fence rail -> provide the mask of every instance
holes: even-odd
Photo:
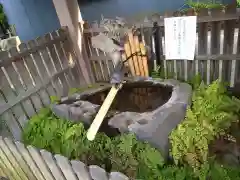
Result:
[[[39,150],[31,146],[25,147],[21,142],[15,142],[8,138],[4,138],[0,136],[0,176],[8,178],[11,180],[129,180],[126,176],[118,172],[114,172],[108,173],[103,169],[97,166],[93,165],[88,167],[83,163],[79,161],[75,160],[70,161],[66,158],[60,155],[53,155],[45,150]]]
[[[236,11],[236,7],[235,9],[217,10],[203,10],[198,13],[197,20],[197,30],[196,47],[195,60],[191,61],[185,60],[165,60],[164,18],[167,17],[189,15],[194,15],[193,11],[186,12],[181,14],[167,13],[163,15],[156,15],[137,21],[127,20],[127,26],[135,26],[138,30],[138,34],[139,42],[142,42],[145,46],[151,48],[148,52],[148,59],[149,71],[152,71],[154,66],[156,67],[156,64],[160,65],[161,71],[165,78],[171,77],[181,80],[189,80],[196,74],[200,74],[202,77],[208,84],[214,80],[218,79],[229,82],[231,86],[233,86],[240,81],[240,74],[239,70],[240,66],[239,59],[239,46],[240,42],[239,33],[239,21],[240,13]],[[89,31],[93,35],[101,32],[105,33],[106,29],[95,22],[92,26],[84,30],[85,34],[89,36]],[[106,59],[106,55],[90,53],[89,55],[90,59],[95,59],[94,64],[100,64],[101,60]],[[91,41],[87,37],[86,44],[91,47],[88,49],[94,49],[91,45]],[[106,81],[109,79],[105,79],[100,76],[96,77],[97,81]],[[97,71],[101,72],[101,69],[105,68],[103,63]],[[108,61],[111,61],[108,56]],[[109,74],[113,73],[111,70]]]

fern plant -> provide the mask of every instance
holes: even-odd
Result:
[[[196,173],[200,171],[203,165],[207,161],[209,157],[208,150],[208,146],[210,142],[220,135],[224,134],[225,130],[229,128],[232,122],[236,121],[238,119],[237,114],[240,109],[240,101],[237,99],[228,97],[225,93],[226,91],[224,87],[219,81],[214,81],[210,86],[206,86],[202,85],[196,90],[193,96],[193,104],[192,109],[188,108],[185,120],[174,130],[172,132],[170,136],[171,146],[172,144],[171,153],[176,164],[182,164],[186,163],[192,167]]]

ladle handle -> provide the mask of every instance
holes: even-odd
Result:
[[[121,83],[117,85],[113,85],[105,100],[100,108],[91,125],[87,133],[87,139],[90,141],[94,140],[97,133],[111,105],[113,101],[114,100],[117,93],[122,87],[123,84]]]

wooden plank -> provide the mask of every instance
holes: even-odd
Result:
[[[19,81],[19,77],[15,70],[14,70],[13,66],[8,66],[7,69],[5,67],[1,67],[2,70],[4,75],[6,78],[8,83],[11,88],[12,92],[13,92],[14,96],[7,96],[8,100],[7,98],[7,101],[15,100],[14,99],[19,96],[19,94],[23,92],[24,91],[20,82]],[[21,127],[23,123],[19,122],[18,121],[19,120],[18,118],[23,114],[28,117],[28,115],[24,107],[23,102],[20,102],[19,105],[13,106],[11,110],[11,113],[12,111],[14,117],[17,121],[18,122]],[[8,55],[8,52],[7,54],[4,55]],[[6,86],[8,86],[7,83]],[[9,93],[7,92],[6,92],[7,94]]]
[[[32,180],[36,180],[36,178],[32,172],[31,169],[32,168],[28,166],[23,158],[17,149],[15,145],[12,140],[8,138],[4,138],[4,140],[6,144],[11,151],[15,157],[17,161],[18,161],[21,166],[21,167],[28,177],[28,178]]]
[[[99,129],[113,101],[118,91],[122,88],[123,84],[121,83],[118,85],[113,85],[103,103],[100,108],[91,125],[89,129],[88,128],[87,137],[89,141],[90,141],[94,140],[95,136]]]
[[[37,64],[33,55],[31,54],[28,55],[30,56],[26,56],[22,59],[24,60],[24,65],[29,75],[28,88],[29,90],[32,86],[36,86],[37,84],[41,84],[43,80],[43,78]],[[46,89],[40,90],[38,94],[38,96],[44,105],[45,106],[47,106],[50,102],[50,97],[52,93],[53,96],[54,92],[50,90]],[[26,44],[21,44],[19,47],[19,48],[21,52],[29,48],[27,46]]]
[[[148,62],[146,50],[143,44],[144,43],[140,43],[140,48],[142,56],[142,65],[143,63],[144,76],[148,77],[149,75]]]
[[[53,73],[57,71],[54,71],[54,68],[52,63],[50,63],[51,61],[47,53],[45,48],[44,48],[40,50],[38,50],[38,52],[40,56],[40,58],[43,64],[43,68],[45,68],[48,76],[45,78],[50,78]],[[52,80],[52,84],[56,91],[59,97],[60,96],[61,96],[63,91],[63,87],[61,83],[62,82],[56,81],[57,82],[53,81]],[[42,43],[46,41],[45,40],[43,37],[38,37],[35,41],[35,42],[37,45]]]
[[[58,68],[57,69],[58,71],[62,69],[63,69],[63,63],[61,59],[59,51],[62,48],[58,46],[58,49],[56,44],[53,44],[53,52],[51,52],[56,54],[56,55],[54,59],[55,59],[55,63]],[[65,79],[68,85],[69,86],[70,86],[74,87],[74,83],[77,83],[74,80],[74,78],[71,72],[70,71],[71,75],[71,78],[68,78],[67,74],[65,72],[64,75]],[[49,33],[49,37],[50,39],[54,39],[54,38],[59,36],[59,33],[57,32],[51,32],[53,33]],[[62,42],[59,42],[59,46],[60,44]],[[72,63],[74,63],[73,61]],[[59,64],[59,68],[58,66]]]
[[[22,61],[13,62],[13,66],[15,71],[18,76],[19,81],[20,79],[21,86],[18,88],[26,92],[27,91],[29,87],[33,87],[33,84],[31,83],[31,79],[29,75],[27,70],[24,65],[24,59],[22,59]],[[38,108],[38,110],[41,109],[43,106],[43,104],[40,98],[36,96],[31,96],[33,97],[30,97],[26,100],[23,103],[24,108],[28,115],[29,116],[33,114],[33,110],[36,114],[37,110]],[[11,48],[10,51],[10,55],[13,56],[17,54],[18,54],[18,52],[16,48]]]
[[[31,146],[27,146],[27,148],[30,154],[34,160],[36,164],[40,170],[46,180],[55,180],[48,167],[45,163],[42,157],[39,153],[39,152],[35,147]]]
[[[68,38],[67,39],[64,43],[65,46],[64,49],[68,49],[65,47],[68,47],[70,53],[75,60],[75,64],[77,64],[76,69],[72,69],[75,70],[77,70],[79,74],[79,76],[75,77],[77,80],[77,77],[80,83],[90,83],[90,81],[94,81],[92,74],[91,76],[92,72],[90,66],[90,62],[89,62],[85,45],[86,44],[82,44],[82,48],[80,48],[81,50],[80,54],[75,51],[74,48],[74,43],[71,41],[68,28],[66,27],[61,27],[63,28],[59,29],[59,33],[62,32],[64,32],[68,34]],[[78,78],[80,75],[81,75],[81,78]]]
[[[35,52],[36,53],[26,55],[26,56],[22,58],[24,60],[24,64],[27,71],[30,77],[31,83],[29,80],[29,84],[32,83],[34,87],[37,83],[38,83],[42,81],[43,77],[40,71],[37,63],[35,57],[38,58],[38,56],[34,56],[38,54]],[[19,45],[20,52],[23,52],[36,46],[33,45],[35,45],[34,41],[30,41],[28,45],[24,43],[20,44],[20,47]],[[37,60],[38,62],[38,59]]]
[[[109,178],[109,180],[129,180],[129,178],[123,174],[118,172],[111,172]]]
[[[214,22],[212,23],[211,24],[211,44],[212,54],[220,54],[221,35],[221,27],[222,23],[220,22]],[[213,62],[212,73],[213,71],[213,80],[214,80],[218,79],[219,73],[219,61],[215,61],[217,60],[211,62]],[[217,13],[211,15],[216,15],[217,17],[218,13],[216,14]]]
[[[46,46],[47,51],[50,58],[54,66],[54,68],[57,72],[58,71],[62,69],[62,63],[60,59],[59,54],[56,49],[57,49],[56,46],[56,44],[53,44]],[[54,31],[50,33],[48,33],[44,36],[46,40],[46,41],[50,41],[53,40],[58,37],[55,31]]]
[[[10,180],[16,180],[16,178],[14,176],[14,172],[12,172],[8,167],[8,163],[6,166],[6,161],[5,163],[1,156],[0,154],[0,162],[1,168]]]
[[[111,70],[110,72],[109,58],[108,60],[107,56],[105,52],[102,53],[104,53],[106,66],[108,75],[108,79],[110,79],[112,74]],[[127,57],[124,58],[125,60],[126,58]],[[123,59],[123,58],[121,59],[122,61]]]
[[[99,64],[100,62],[102,66],[102,70],[105,78],[104,79],[107,83],[110,79],[110,76],[108,72],[108,65],[106,60],[105,59],[99,62]]]
[[[145,76],[145,74],[143,62],[141,55],[143,55],[141,53],[139,41],[138,36],[134,36],[133,39],[134,37],[134,42],[137,55],[138,53],[137,58],[138,63],[140,74],[141,76]]]
[[[40,152],[45,162],[48,166],[52,174],[56,180],[65,180],[63,173],[61,171],[57,165],[55,160],[53,158],[52,154],[44,150],[40,150]]]
[[[187,81],[188,81],[188,60],[184,60],[184,80]]]
[[[39,76],[41,81],[38,82],[41,83],[45,80],[49,78],[47,71],[43,63],[43,61],[38,51],[37,51],[31,54],[30,55],[31,58],[33,62],[36,69],[37,73]],[[36,46],[36,42],[34,41],[29,41],[27,45],[28,47],[28,49],[30,49]],[[53,83],[52,85],[53,89],[52,93],[50,90],[49,93],[51,95],[58,95],[57,92],[56,88]]]
[[[55,155],[55,158],[58,165],[61,169],[64,175],[67,180],[78,180],[75,173],[74,172],[67,158],[60,155]]]
[[[2,122],[3,121],[5,121],[7,126],[8,127],[10,132],[11,132],[12,136],[14,139],[15,140],[21,140],[22,130],[21,126],[18,122],[17,118],[15,117],[13,112],[7,112],[6,112],[1,115]],[[11,111],[11,109],[9,110]]]
[[[57,60],[53,58],[52,53],[51,54],[49,46],[46,46],[46,48],[43,48],[43,54],[45,54],[45,58],[44,56],[45,61],[49,62],[48,65],[49,70],[53,72],[51,73],[56,73],[58,72],[56,67],[56,63],[54,63],[58,61]],[[66,79],[62,79],[59,77],[58,77],[55,83],[57,86],[64,89],[64,86],[68,87],[67,88],[67,90],[70,86],[67,80]],[[39,40],[39,42],[43,41],[43,42],[48,40],[49,39],[48,34],[47,36],[41,37]]]
[[[90,174],[89,173],[87,169],[85,164],[79,161],[76,161],[75,160],[71,161],[71,163],[72,167],[78,178],[78,180],[91,180]]]
[[[133,76],[136,75],[135,69],[133,61],[133,57],[131,55],[131,51],[130,46],[128,42],[127,41],[124,45],[125,52],[126,54],[126,58],[128,59],[128,63],[129,65],[130,71]]]
[[[108,180],[107,174],[105,170],[95,165],[91,165],[90,167],[89,165],[89,169],[91,176],[91,178],[94,180]]]
[[[12,153],[9,149],[8,147],[3,140],[3,139],[0,135],[0,147],[3,152],[4,152],[12,166],[13,166],[14,170],[18,175],[21,179],[27,179],[27,175],[25,173],[22,169],[22,168],[19,164],[15,157],[14,157]]]
[[[58,42],[59,40],[63,40],[66,39],[66,36],[63,37],[61,37],[52,41],[43,43],[31,48],[32,49],[28,49],[25,51],[20,53],[16,56],[10,58],[6,57],[1,59],[0,62],[0,67],[11,65],[12,62],[15,62],[22,59],[19,58],[27,56],[30,54],[34,53],[39,50],[40,50],[49,44],[52,44]]]
[[[224,45],[223,54],[230,53],[228,54],[232,54],[233,50],[234,31],[234,28],[236,24],[236,21],[234,20],[230,20],[228,21],[224,21],[224,26],[223,24],[224,30]],[[231,62],[229,61],[224,61],[223,63],[224,71],[223,76],[223,80],[229,82],[230,80],[231,66]]]
[[[212,35],[210,31],[208,31],[207,34],[207,53],[209,56],[212,52],[212,48],[211,50],[212,47],[211,44],[211,35]],[[211,60],[207,60],[207,73],[206,71],[207,75],[207,85],[209,85],[211,81]]]
[[[151,48],[152,46],[152,51],[151,56],[152,58],[151,59],[153,60],[151,66],[154,66],[150,68],[154,70],[156,70],[158,65],[159,64],[160,64],[157,58],[158,57],[160,57],[156,55],[159,54],[157,50],[159,49],[159,47],[158,42],[159,42],[157,38],[158,30],[157,31],[158,27],[157,26],[155,27],[154,25],[152,39],[152,44]]]
[[[8,177],[5,171],[4,170],[3,166],[1,164],[0,167],[0,176],[5,178],[9,178]]]
[[[6,166],[7,171],[8,169],[9,175],[13,177],[13,179],[17,180],[21,180],[21,178],[15,169],[11,162],[8,158],[6,154],[3,152],[1,148],[0,149],[0,158],[3,164],[4,163]]]
[[[237,63],[236,60],[232,60],[231,66],[230,77],[230,87],[234,87],[236,79],[237,70],[236,65],[237,67]],[[235,54],[239,51],[237,46],[238,42],[239,34],[239,29],[237,28],[234,29],[234,33],[233,48],[233,54]],[[237,36],[234,35],[237,34]]]
[[[15,144],[18,150],[21,154],[24,159],[28,165],[29,166],[30,166],[33,173],[36,177],[39,180],[45,180],[45,179],[42,174],[40,170],[38,168],[31,156],[28,151],[23,144],[19,142],[15,142]]]
[[[135,75],[140,76],[140,71],[138,61],[136,54],[137,53],[136,51],[136,47],[134,41],[133,33],[131,32],[128,33],[128,38],[131,51],[131,54],[133,61],[135,71]]]
[[[68,72],[65,72],[60,78],[62,82],[63,87],[63,91],[64,95],[71,87],[77,87],[77,85],[75,85],[80,83],[80,78],[78,77],[83,77],[83,75],[78,71],[78,62],[76,58],[76,55],[72,52],[74,52],[73,45],[72,47],[68,40],[65,41],[60,41],[58,48],[55,48],[55,51],[58,52],[58,60],[61,64],[61,69],[63,69],[65,64],[67,63],[67,66],[73,67],[68,70]],[[56,36],[62,36],[67,33],[66,32],[65,30],[60,29],[55,32],[51,33],[51,37],[53,38]],[[62,51],[63,55],[64,58],[60,58],[59,53],[59,51]],[[66,61],[66,63],[64,62],[62,61]],[[68,59],[63,59],[66,58]],[[60,60],[61,59],[63,60]]]

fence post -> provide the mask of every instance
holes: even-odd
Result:
[[[69,31],[70,38],[76,53],[76,55],[78,59],[82,73],[87,84],[91,83],[90,69],[90,65],[88,65],[89,62],[86,55],[84,58],[82,51],[85,49],[82,46],[83,34],[81,29],[80,28],[79,24],[82,20],[81,14],[80,11],[77,0],[73,0],[69,1],[65,0],[53,0],[53,3],[55,7],[61,26],[67,26]]]

